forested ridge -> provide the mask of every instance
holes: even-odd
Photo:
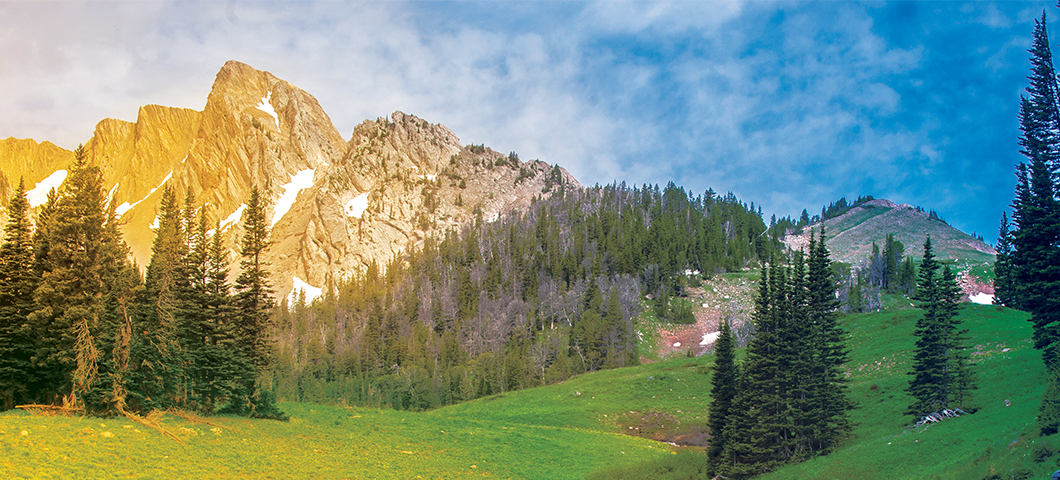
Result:
[[[675,185],[632,187],[618,184],[581,189],[560,185],[534,201],[525,213],[513,212],[493,222],[478,221],[441,239],[428,239],[424,246],[383,268],[373,265],[365,276],[338,286],[321,301],[308,306],[299,300],[277,316],[275,384],[278,398],[303,401],[345,401],[358,404],[424,409],[524,387],[552,383],[586,371],[637,364],[639,360],[636,320],[644,303],[651,306],[658,317],[674,322],[691,321],[691,306],[680,298],[688,281],[697,282],[701,274],[740,270],[780,251],[781,243],[769,237],[760,213],[731,194],[721,196],[711,191],[696,196]]]

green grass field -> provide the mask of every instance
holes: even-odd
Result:
[[[0,414],[0,470],[6,478],[552,478],[583,478],[597,471],[600,478],[650,478],[678,462],[703,462],[696,448],[675,456],[672,445],[656,440],[701,440],[709,402],[710,356],[586,374],[557,385],[512,392],[423,413],[301,404],[281,404],[292,419],[287,423],[226,417],[208,419],[214,426],[165,415],[160,422],[185,442],[181,444],[130,420],[37,416],[16,410]],[[980,409],[974,414],[913,430],[901,412],[911,399],[904,393],[913,343],[912,328],[918,314],[903,297],[889,297],[884,312],[849,316],[842,320],[851,337],[850,388],[859,408],[852,412],[855,432],[836,453],[776,471],[764,478],[981,478],[996,473],[1007,479],[1024,468],[1036,478],[1048,478],[1060,456],[1042,457],[1039,447],[1060,448],[1060,436],[1039,438],[1034,423],[1044,375],[1039,353],[1030,346],[1030,326],[1026,314],[1000,307],[968,305],[961,312],[975,344],[974,358],[981,384],[974,403]]]

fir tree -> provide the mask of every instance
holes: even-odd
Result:
[[[720,326],[720,334],[714,346],[714,361],[713,374],[711,379],[712,389],[708,423],[711,435],[708,453],[712,465],[717,465],[721,460],[721,456],[728,443],[727,433],[733,406],[739,374],[738,368],[735,362],[735,344],[729,321],[725,319]]]
[[[270,349],[268,334],[272,312],[275,307],[264,254],[270,244],[264,202],[256,186],[252,189],[243,218],[244,233],[241,244],[241,271],[236,280],[236,295],[233,303],[236,308],[236,345],[255,370],[242,374],[244,390],[242,399],[233,398],[229,409],[257,417],[286,419],[285,415],[277,409],[273,403],[271,391],[262,389],[257,383],[258,377],[270,363]]]
[[[838,324],[839,301],[835,296],[836,286],[832,272],[830,256],[825,243],[825,232],[822,227],[819,241],[815,242],[811,233],[810,254],[807,279],[808,300],[806,309],[809,323],[815,328],[808,338],[813,339],[814,373],[812,380],[817,388],[815,392],[817,417],[813,420],[814,428],[810,446],[816,450],[829,450],[835,447],[840,439],[850,432],[852,428],[846,412],[854,407],[848,396],[848,390],[842,369],[849,357],[849,351],[845,344],[845,334]]]
[[[33,268],[32,233],[27,214],[29,207],[22,179],[7,205],[8,220],[5,226],[3,242],[0,246],[0,409],[10,409],[16,404],[30,402],[30,387],[36,380],[32,359],[35,353],[33,336],[27,325],[27,317],[33,309],[33,294],[39,280]]]
[[[939,274],[939,264],[935,259],[929,236],[924,243],[924,256],[920,268],[918,285],[915,299],[924,315],[917,321],[915,332],[917,339],[914,355],[912,375],[907,391],[916,400],[907,408],[906,413],[918,418],[926,414],[953,407],[967,399],[975,384],[974,377],[964,343],[965,331],[961,330],[958,314],[960,290],[954,275],[946,265]]]
[[[996,246],[997,253],[994,265],[995,278],[994,283],[995,294],[994,299],[994,304],[1010,306],[1015,304],[1013,297],[1014,281],[1012,274],[1010,262],[1011,248],[1011,233],[1008,221],[1007,213],[1003,212],[998,234],[998,238]]]
[[[183,269],[187,250],[187,242],[180,208],[175,191],[168,186],[163,189],[159,206],[158,226],[152,248],[152,257],[146,271],[145,286],[140,302],[141,314],[136,328],[142,333],[132,347],[135,368],[135,392],[142,410],[163,409],[183,404],[186,393],[183,352],[179,344],[179,310],[188,272]]]
[[[111,409],[120,399],[114,396],[113,374],[122,374],[111,370],[124,362],[110,357],[123,351],[114,344],[124,337],[126,322],[107,307],[128,298],[128,289],[136,282],[131,276],[127,259],[127,250],[118,233],[116,217],[104,209],[106,203],[100,170],[86,163],[84,150],[80,147],[75,152],[75,163],[68,178],[57,194],[51,197],[40,218],[35,236],[35,267],[41,274],[41,281],[34,295],[36,309],[27,319],[38,341],[38,355],[34,362],[45,377],[39,395],[43,401],[57,401],[61,398],[69,405],[94,411]]]
[[[1039,413],[1039,427],[1044,435],[1060,431],[1060,268],[1060,205],[1057,201],[1056,171],[1060,164],[1060,115],[1057,104],[1057,82],[1049,45],[1044,11],[1042,18],[1035,23],[1031,53],[1032,71],[1026,97],[1021,97],[1020,116],[1022,135],[1020,139],[1021,152],[1028,160],[1016,166],[1017,185],[1012,215],[1011,250],[1003,264],[1002,293],[1009,306],[1030,312],[1034,330],[1033,338],[1035,347],[1041,350],[1049,380]]]

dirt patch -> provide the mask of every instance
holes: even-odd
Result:
[[[709,434],[709,429],[704,425],[684,424],[674,416],[654,411],[642,412],[631,411],[614,417],[614,422],[621,432],[628,435],[669,443],[675,446],[683,446],[704,447],[708,446]]]
[[[656,350],[661,358],[690,353],[695,356],[700,356],[712,350],[714,339],[706,336],[718,331],[721,321],[726,318],[731,319],[734,330],[738,330],[742,325],[750,322],[753,308],[753,295],[756,285],[745,277],[732,279],[718,276],[699,287],[686,289],[687,299],[694,303],[693,313],[697,322],[687,325],[664,325],[659,328],[659,343]]]
[[[987,282],[969,274],[968,272],[962,272],[959,279],[960,287],[962,291],[962,296],[961,301],[969,301],[969,297],[981,293],[993,295],[995,293],[994,286],[992,281]]]

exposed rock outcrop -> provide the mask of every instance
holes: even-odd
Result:
[[[85,147],[89,162],[102,168],[105,185],[124,224],[122,232],[139,266],[149,263],[154,234],[152,228],[163,186],[174,187],[180,196],[192,191],[210,221],[220,226],[235,260],[241,235],[240,214],[252,188],[256,185],[267,199],[273,244],[268,253],[277,294],[289,293],[296,277],[314,287],[326,287],[363,271],[374,262],[382,268],[397,255],[433,236],[475,220],[489,221],[510,210],[526,209],[534,195],[541,195],[546,183],[560,176],[566,184],[578,185],[567,172],[540,162],[524,162],[479,146],[462,146],[457,136],[446,127],[401,112],[356,126],[350,139],[345,141],[314,97],[284,80],[232,60],[219,71],[203,111],[150,105],[141,108],[135,122],[107,119],[100,121]],[[0,142],[0,189],[10,196],[8,185],[25,175],[28,188],[71,163],[74,155],[47,142],[9,139]]]

